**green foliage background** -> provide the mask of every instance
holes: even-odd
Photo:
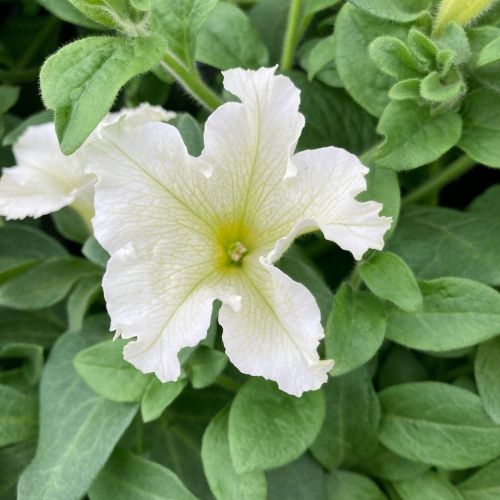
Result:
[[[240,374],[227,362],[215,313],[205,342],[182,353],[183,375],[179,381],[165,384],[122,361],[122,341],[112,342],[100,284],[108,257],[70,207],[43,219],[0,224],[0,498],[25,500],[194,499],[376,500],[381,499],[491,500],[500,497],[500,174],[500,67],[500,6],[491,1],[490,10],[468,24],[436,23],[437,1],[414,0],[1,0],[6,13],[0,24],[0,166],[14,165],[11,146],[27,126],[54,119],[63,152],[74,152],[109,110],[149,102],[178,112],[175,122],[192,154],[202,151],[202,126],[209,112],[229,97],[221,92],[221,70],[233,67],[255,68],[277,64],[301,90],[301,109],[307,121],[298,149],[337,145],[357,154],[371,167],[365,199],[379,200],[394,221],[384,252],[371,252],[357,265],[347,253],[314,235],[297,242],[278,263],[285,272],[308,287],[319,303],[326,332],[323,353],[337,361],[327,385],[298,399],[277,390],[275,384]]]

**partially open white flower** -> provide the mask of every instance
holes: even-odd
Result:
[[[71,205],[90,225],[90,220],[93,215],[93,199],[95,176],[84,172],[86,164],[86,146],[98,138],[103,127],[115,122],[122,116],[128,116],[130,126],[134,126],[150,121],[167,121],[176,115],[164,110],[160,107],[144,104],[134,109],[125,109],[117,113],[110,113],[101,123],[80,149],[69,157],[61,153],[53,122],[29,127],[12,146],[17,166],[4,169],[0,184],[0,214],[9,219],[21,219],[27,217],[39,217]]]
[[[324,335],[319,309],[311,293],[301,284],[295,282],[273,265],[297,236],[319,228],[325,236],[359,259],[368,248],[382,249],[383,235],[390,225],[390,219],[378,216],[382,206],[375,202],[357,202],[354,197],[367,188],[364,176],[368,170],[356,157],[341,149],[331,147],[292,155],[305,120],[299,112],[299,91],[286,76],[274,76],[274,68],[255,71],[234,69],[224,73],[224,87],[242,101],[223,104],[207,120],[204,137],[205,147],[199,159],[190,156],[177,130],[168,124],[151,123],[129,130],[124,119],[103,131],[104,139],[91,145],[89,170],[97,175],[94,228],[97,239],[111,255],[103,284],[112,326],[124,338],[137,337],[125,346],[124,358],[146,373],[153,372],[163,381],[173,381],[181,375],[178,354],[183,347],[196,345],[207,333],[214,299],[223,301],[219,316],[227,356],[242,372],[275,380],[281,389],[295,396],[322,386],[334,362],[320,360],[316,347]]]

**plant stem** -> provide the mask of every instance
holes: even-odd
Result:
[[[195,68],[189,69],[171,53],[167,52],[164,56],[161,64],[162,68],[169,72],[186,90],[192,96],[203,106],[210,111],[212,111],[222,104],[222,100],[203,82],[198,72]]]
[[[285,35],[281,60],[280,67],[283,72],[290,70],[292,66],[296,48],[299,40],[299,36],[302,7],[302,0],[291,0],[288,20]]]
[[[437,191],[472,168],[477,163],[465,154],[456,160],[438,174],[427,181],[403,197],[401,204],[404,206],[417,201]]]

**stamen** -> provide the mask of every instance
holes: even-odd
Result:
[[[239,262],[244,255],[248,252],[247,248],[239,241],[238,241],[229,245],[227,252],[230,258],[233,262]]]

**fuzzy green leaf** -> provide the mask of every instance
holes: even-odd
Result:
[[[125,451],[117,450],[113,454],[93,483],[88,493],[90,500],[108,500],[113,497],[122,500],[150,500],[154,499],[197,500],[194,496],[190,493],[175,474],[168,469],[154,462]]]
[[[388,75],[399,80],[416,77],[420,76],[421,72],[418,61],[409,49],[404,42],[393,36],[381,36],[372,41],[369,47],[369,54],[371,58],[375,63],[379,69]]]
[[[486,411],[492,420],[500,425],[500,336],[493,339],[480,345],[477,351],[475,362],[475,377],[480,396]]]
[[[386,327],[384,307],[380,301],[370,293],[359,291],[354,291],[349,284],[344,282],[336,293],[332,312],[327,322],[325,346],[327,358],[332,358],[336,362],[330,373],[334,376],[338,376],[353,370],[366,362],[373,357],[383,342]]]
[[[207,428],[203,436],[202,453],[203,466],[212,492],[218,500],[231,500],[235,499],[250,500],[266,499],[266,482],[264,473],[259,471],[242,473],[238,473],[235,469],[231,458],[228,433],[229,411],[225,409],[214,417]]]
[[[19,483],[18,498],[24,500],[76,500],[84,495],[111,453],[116,443],[129,424],[137,410],[137,406],[114,403],[98,396],[80,379],[73,367],[72,358],[81,350],[93,343],[95,339],[104,336],[108,327],[105,319],[98,317],[90,320],[85,324],[81,334],[67,332],[55,345],[43,374],[41,385],[40,436],[35,459],[23,473]]]
[[[463,500],[459,491],[444,477],[433,471],[429,471],[424,474],[413,479],[392,483],[402,500],[419,500],[423,498],[445,500]]]
[[[485,466],[480,469],[464,481],[459,484],[458,488],[463,496],[464,500],[494,500],[500,497],[500,459],[496,459],[496,460]]]
[[[422,306],[423,301],[421,292],[416,279],[411,270],[403,260],[393,253],[387,252],[381,252],[376,254],[367,261],[362,262],[359,268],[360,275],[367,286],[374,294],[381,298],[391,302],[401,309],[408,312],[414,312],[419,310]]]
[[[405,23],[413,21],[423,16],[432,4],[431,0],[348,0],[357,7],[376,17],[387,20]]]
[[[463,348],[477,344],[494,336],[500,332],[499,322],[500,316],[500,293],[493,289],[480,283],[460,278],[443,278],[430,281],[419,282],[423,297],[423,306],[421,312],[409,313],[399,310],[394,307],[389,307],[387,313],[387,326],[386,337],[407,347],[437,352]]]
[[[165,41],[159,35],[152,35],[148,37],[131,39],[103,36],[82,39],[67,45],[46,60],[41,70],[40,77],[42,97],[47,108],[54,110],[56,129],[62,151],[66,154],[73,153],[85,140],[109,111],[121,87],[135,75],[146,72],[159,63],[165,48]]]
[[[25,394],[17,390],[4,385],[0,385],[0,447],[20,442],[35,437],[37,432],[37,417],[38,409],[37,399],[35,394]]]
[[[251,24],[249,19],[245,13],[235,5],[220,2],[207,18],[198,35],[196,49],[196,60],[222,70],[238,67],[249,68],[256,68],[268,65],[268,52],[259,34]]]
[[[162,383],[157,377],[153,377],[150,381],[143,395],[141,402],[141,415],[144,422],[149,422],[159,418],[165,409],[180,395],[187,383],[185,379],[181,378],[174,382]]]
[[[338,470],[340,471],[334,471],[327,476],[327,487],[326,498],[329,500],[351,500],[355,498],[357,500],[385,500],[386,498],[375,482],[367,477],[360,474],[348,471]]]
[[[381,392],[380,399],[383,414],[380,434],[379,438],[385,446],[410,459],[450,469],[461,469],[481,465],[497,457],[500,453],[500,426],[496,426],[485,413],[478,396],[467,390],[437,382],[421,382],[394,386]]]
[[[138,370],[134,366],[123,359],[123,348],[126,342],[118,340],[107,340],[96,344],[78,353],[74,360],[74,365],[77,372],[87,384],[91,388],[98,394],[113,401],[122,402],[139,402],[142,397],[151,377],[144,374]]]
[[[319,431],[325,415],[325,404],[322,391],[307,392],[300,399],[289,395],[279,390],[273,383],[257,378],[251,378],[242,387],[237,394],[231,406],[229,421],[229,439],[231,454],[236,471],[240,473],[273,468],[285,464],[301,455],[315,439]]]
[[[377,437],[380,418],[380,406],[366,367],[363,367],[356,371],[340,377],[330,379],[325,387],[326,405],[326,415],[321,429],[311,449],[313,455],[326,469],[333,469],[341,466],[352,467],[360,464],[374,453],[378,446],[378,441]]]
[[[435,160],[445,153],[457,143],[460,138],[462,127],[461,118],[455,111],[450,110],[436,116],[432,116],[429,109],[411,101],[392,101],[386,108],[380,120],[377,131],[385,136],[385,140],[378,150],[375,159],[378,165],[398,171],[413,169]]]

